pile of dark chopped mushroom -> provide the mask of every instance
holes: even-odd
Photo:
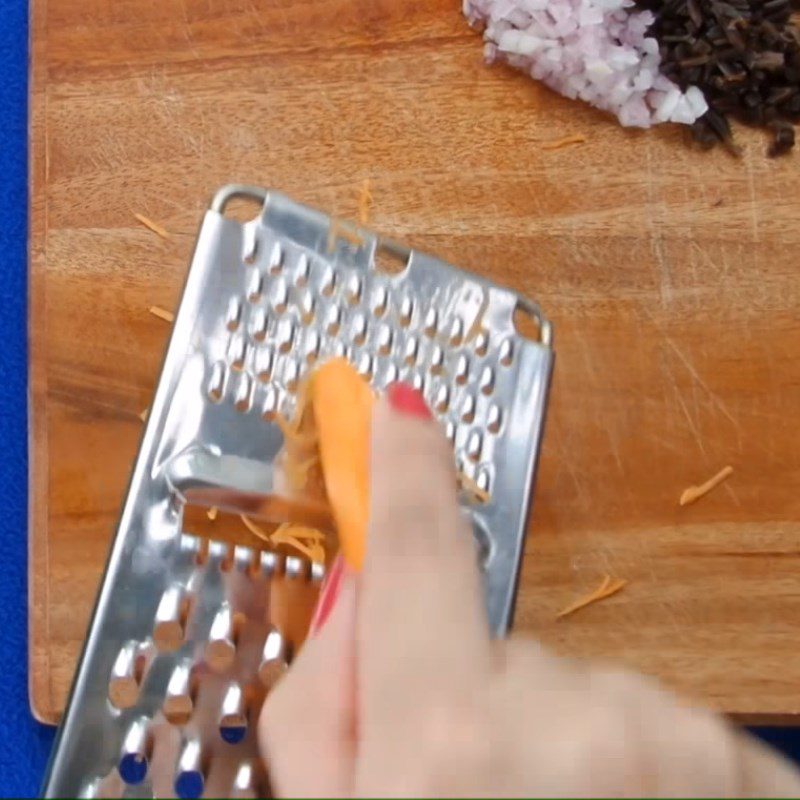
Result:
[[[800,121],[800,16],[797,12],[799,0],[641,0],[640,5],[654,11],[657,20],[649,31],[659,42],[661,55],[661,71],[683,89],[695,84],[703,91],[710,108],[692,127],[694,139],[706,148],[721,142],[733,152],[738,152],[727,117],[770,129],[773,135],[768,154],[773,157],[787,152],[795,145],[794,123]]]

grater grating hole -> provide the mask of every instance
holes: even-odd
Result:
[[[404,350],[404,363],[409,366],[413,366],[417,363],[418,349],[418,342],[415,336],[410,336],[406,342]]]
[[[258,677],[265,689],[271,689],[288,668],[290,657],[290,645],[284,636],[276,627],[272,627],[268,633],[262,650],[261,661],[258,670]]]
[[[310,264],[308,256],[304,253],[302,253],[299,258],[295,273],[295,285],[302,288],[307,286],[310,269]]]
[[[475,399],[470,395],[465,395],[461,409],[461,418],[464,423],[471,424],[475,418]]]
[[[178,662],[171,673],[162,705],[162,712],[166,720],[173,725],[182,726],[188,723],[193,713],[195,707],[199,685],[199,676],[190,658]]]
[[[505,339],[501,344],[499,350],[499,361],[502,366],[507,367],[511,366],[513,362],[514,348],[513,341],[510,339]]]
[[[241,324],[242,310],[242,304],[238,297],[232,297],[229,301],[226,316],[226,326],[228,330],[232,332],[238,329],[239,325]]]
[[[454,370],[454,380],[457,385],[462,386],[466,384],[469,376],[469,362],[467,356],[463,353],[458,356]]]
[[[326,327],[326,331],[328,335],[333,337],[337,336],[340,330],[342,314],[341,310],[336,304],[330,307],[327,318]]]
[[[218,727],[221,739],[227,743],[233,745],[240,743],[246,735],[248,726],[248,703],[240,685],[236,682],[231,682],[225,692],[222,703],[222,708],[219,720]]]
[[[331,268],[327,267],[322,279],[320,291],[323,297],[329,298],[333,296],[336,288],[337,278],[336,273]]]
[[[363,287],[363,283],[361,278],[358,274],[353,274],[348,278],[346,286],[345,295],[347,301],[349,305],[354,306],[360,304]]]
[[[488,365],[484,367],[479,380],[479,385],[481,393],[487,396],[491,395],[493,393],[495,386],[495,381],[494,370]]]
[[[227,374],[225,366],[223,362],[217,362],[212,369],[211,375],[207,389],[208,396],[213,402],[217,403],[221,401],[223,397]]]
[[[378,285],[374,291],[372,303],[372,313],[377,318],[382,318],[386,313],[388,306],[388,293],[385,287]]]
[[[407,328],[411,325],[414,309],[414,304],[412,299],[406,295],[401,300],[398,313],[398,320],[401,327]]]
[[[252,406],[253,390],[252,380],[247,373],[243,374],[236,394],[235,405],[236,410],[241,413],[245,413],[249,412]]]
[[[263,291],[263,278],[260,272],[257,268],[252,269],[252,270],[248,280],[247,298],[250,303],[256,303],[261,299]]]
[[[431,352],[429,369],[431,374],[439,376],[443,374],[444,370],[444,351],[440,346],[436,345]]]
[[[391,353],[391,349],[393,340],[392,328],[388,325],[384,324],[378,329],[377,342],[377,350],[379,355],[383,356],[387,356]]]
[[[490,407],[487,413],[487,419],[486,426],[488,431],[493,434],[499,433],[502,423],[502,412],[500,407],[495,403],[490,406]]]
[[[463,323],[460,318],[456,317],[452,323],[449,334],[449,342],[452,347],[458,347],[463,343],[464,335]]]
[[[490,338],[488,333],[485,329],[481,329],[477,334],[475,338],[475,351],[478,356],[483,357],[488,353]]]
[[[257,308],[254,312],[252,316],[249,328],[251,337],[255,342],[260,343],[266,340],[268,324],[268,316],[263,308]]]
[[[434,338],[437,332],[438,318],[438,313],[436,309],[432,307],[428,311],[425,318],[424,327],[424,333],[430,338]]]
[[[275,275],[279,274],[282,270],[284,257],[284,253],[280,243],[276,242],[273,246],[270,256],[268,270],[270,274]]]
[[[274,358],[272,350],[263,348],[257,351],[255,357],[255,370],[259,381],[266,383],[271,379],[274,363]]]
[[[481,433],[478,431],[473,431],[470,435],[467,441],[466,450],[467,457],[474,463],[477,463],[480,459],[483,446],[483,439]]]
[[[359,347],[363,346],[366,342],[368,330],[367,323],[364,315],[359,313],[353,317],[351,325],[352,338],[353,344]]]
[[[441,386],[436,393],[434,400],[434,408],[437,413],[442,414],[446,413],[449,407],[449,389],[445,386]]]

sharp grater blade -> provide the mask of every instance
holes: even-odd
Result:
[[[232,185],[218,191],[204,220],[82,656],[44,784],[45,796],[239,796],[266,791],[253,730],[264,694],[287,666],[302,637],[325,568],[286,554],[202,540],[184,531],[185,504],[214,506],[282,521],[302,512],[308,524],[328,525],[323,509],[295,508],[281,497],[272,465],[284,442],[274,415],[293,416],[298,384],[316,362],[343,355],[379,390],[400,379],[421,389],[452,444],[459,471],[491,499],[482,504],[464,503],[480,546],[489,620],[494,634],[504,635],[511,621],[553,359],[550,326],[535,304],[504,288],[261,189]],[[261,215],[244,225],[224,215],[230,200],[243,197],[260,203]],[[530,315],[538,325],[538,342],[520,336],[513,325],[516,311]]]

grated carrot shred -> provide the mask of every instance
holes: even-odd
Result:
[[[253,522],[250,518],[245,515],[240,515],[240,518],[249,531],[256,536],[266,542],[270,542],[270,535]]]
[[[331,253],[335,250],[336,240],[340,238],[356,246],[361,246],[365,243],[363,237],[349,225],[336,219],[332,219],[329,230],[327,245],[327,252]]]
[[[207,510],[207,516],[209,520],[213,522],[217,519],[218,513],[218,508],[212,507]]]
[[[554,141],[543,143],[540,147],[545,150],[557,150],[572,145],[585,143],[587,141],[587,137],[583,134],[573,134]]]
[[[582,598],[574,602],[557,614],[556,618],[560,619],[568,616],[587,606],[605,599],[619,592],[627,585],[628,581],[620,579],[613,581],[610,575],[606,575],[599,587],[589,594]]]
[[[474,497],[479,503],[484,504],[488,503],[491,499],[491,494],[482,488],[471,478],[462,472],[458,472],[458,480],[462,489]]]
[[[292,444],[301,447],[313,447],[317,442],[317,434],[313,431],[302,433],[298,430],[299,425],[287,420],[280,414],[275,417],[275,422],[281,430],[286,440]]]
[[[149,309],[149,313],[169,323],[173,323],[175,319],[175,315],[171,312],[159,306],[151,306]]]
[[[363,226],[369,223],[370,209],[373,198],[370,188],[371,181],[367,177],[362,184],[358,202],[359,221]]]
[[[140,412],[138,416],[142,422],[146,422],[148,418],[149,414],[149,408],[146,408]]]
[[[149,218],[139,213],[134,213],[134,217],[145,227],[159,236],[164,239],[168,239],[169,235],[168,231],[160,225],[156,223]]]
[[[734,471],[732,466],[728,465],[722,469],[707,481],[699,486],[691,486],[684,490],[679,500],[679,506],[685,506],[695,502],[710,492],[720,484],[726,480],[732,475]]]

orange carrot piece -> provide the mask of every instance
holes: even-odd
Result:
[[[369,385],[345,359],[337,358],[322,364],[311,376],[309,390],[318,435],[323,478],[345,560],[352,569],[360,570],[364,559],[369,508],[369,486],[371,423],[374,398]]]

